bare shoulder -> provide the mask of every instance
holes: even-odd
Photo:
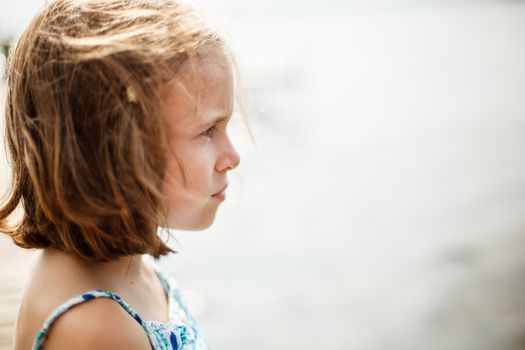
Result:
[[[115,301],[107,298],[97,298],[78,305],[66,312],[55,321],[49,331],[44,344],[44,350],[50,350],[75,349],[79,350],[96,349],[104,350],[108,349],[121,350],[119,349],[142,350],[151,349],[147,335],[138,322],[132,317]]]
[[[75,306],[56,319],[52,325],[44,342],[44,349],[118,349],[138,349],[142,350],[151,349],[147,335],[139,323],[122,308],[116,301],[105,298],[95,298]],[[35,263],[23,294],[18,314],[15,330],[15,350],[29,350],[46,320],[58,308],[73,297],[94,289],[107,289],[74,265],[58,256],[46,256],[42,254]]]

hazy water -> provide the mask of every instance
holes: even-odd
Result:
[[[462,349],[522,349],[525,332],[525,234],[525,164],[522,159],[525,143],[525,6],[524,2],[426,2],[426,7],[406,1],[396,8],[377,1],[367,6],[347,6],[332,0],[333,7],[300,6],[298,2],[273,2],[265,8],[262,3],[228,2],[216,6],[231,10],[235,21],[229,28],[246,84],[247,100],[258,147],[252,148],[237,127],[232,128],[243,159],[237,172],[230,177],[230,191],[213,228],[203,232],[176,232],[178,254],[161,261],[187,291],[192,307],[216,349]]]
[[[204,233],[176,233],[182,242],[181,253],[164,262],[185,285],[193,287],[203,311],[200,316],[212,340],[219,348],[325,349],[519,349],[525,332],[524,269],[524,164],[521,157],[525,148],[525,7],[522,3],[486,4],[408,10],[349,13],[318,17],[265,18],[231,28],[250,91],[252,119],[258,142],[258,152],[246,152],[241,169],[245,190],[222,207],[216,227]]]

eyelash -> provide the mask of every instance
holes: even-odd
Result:
[[[216,125],[213,125],[213,126],[206,130],[205,132],[201,133],[201,135],[209,138],[213,137],[213,135],[216,129]],[[210,132],[211,132],[211,135],[207,134]]]

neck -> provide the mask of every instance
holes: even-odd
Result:
[[[91,265],[90,268],[97,269],[102,274],[123,279],[128,280],[132,283],[135,280],[142,277],[144,273],[144,266],[142,262],[142,255],[131,255],[129,256],[125,256],[109,262],[97,263]]]
[[[132,255],[126,256],[107,262],[87,262],[58,250],[52,248],[48,248],[44,250],[43,254],[56,259],[60,259],[65,264],[71,264],[89,273],[89,275],[96,276],[98,279],[105,280],[109,283],[123,283],[132,284],[144,278],[146,271],[145,267],[142,261],[142,255]]]

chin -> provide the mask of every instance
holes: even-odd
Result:
[[[182,230],[191,231],[200,231],[204,230],[208,228],[212,225],[213,222],[210,223],[205,225],[200,225],[190,226],[186,228],[182,228]]]
[[[214,215],[213,217],[198,221],[194,222],[187,222],[183,223],[179,222],[170,222],[169,225],[169,229],[179,230],[190,231],[199,231],[204,230],[208,228],[214,223],[215,219]]]

